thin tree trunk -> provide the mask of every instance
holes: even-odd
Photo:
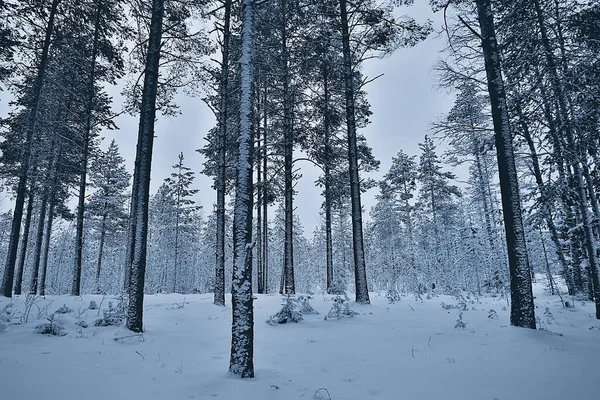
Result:
[[[27,130],[27,135],[18,182],[10,236],[4,272],[0,291],[3,296],[8,297],[12,297],[12,292],[15,268],[25,196],[34,139],[36,127],[37,115],[39,111],[39,102],[42,90],[48,60],[48,56],[57,8],[61,0],[53,0],[51,6],[43,44],[42,51],[32,94],[30,114]]]
[[[102,0],[98,0],[96,4],[96,10],[90,69],[88,77],[88,81],[85,116],[85,126],[84,131],[82,157],[80,167],[79,196],[78,200],[76,230],[75,257],[75,262],[71,294],[79,297],[81,290],[82,256],[83,242],[84,211],[85,204],[87,173],[87,169],[91,136],[93,105],[94,101],[94,90],[96,63],[100,30],[100,19],[102,12]]]
[[[46,215],[48,203],[48,194],[46,189],[41,203],[36,236],[36,240],[34,250],[32,269],[30,285],[30,294],[36,294],[38,290],[38,284],[40,264],[42,249],[44,234],[44,228],[46,219]]]
[[[264,272],[262,260],[262,245],[262,212],[263,192],[262,188],[263,184],[262,179],[262,167],[261,130],[260,124],[261,116],[261,95],[256,95],[256,112],[257,116],[256,121],[256,152],[257,158],[256,162],[257,168],[257,199],[256,208],[257,212],[256,229],[256,254],[257,278],[258,294],[264,294]],[[260,93],[260,87],[256,88],[257,93]]]
[[[511,325],[535,329],[536,325],[531,278],[521,211],[519,188],[514,156],[510,125],[500,61],[501,57],[497,43],[490,0],[476,0],[477,6],[487,78],[488,88],[491,104],[496,143],[505,228],[506,232],[506,240],[509,262],[511,294]]]
[[[164,0],[153,0],[150,30],[146,59],[140,116],[137,154],[135,163],[134,180],[134,187],[132,191],[132,201],[133,233],[131,260],[131,272],[129,292],[129,300],[126,325],[128,329],[137,332],[143,332],[143,304],[146,264],[150,178],[154,132],[154,124],[156,116],[156,103],[162,32],[162,24],[164,12]]]
[[[238,153],[236,167],[236,182],[233,229],[233,241],[234,259],[232,285],[232,338],[229,371],[243,378],[254,378],[253,350],[254,328],[252,286],[252,227],[253,191],[252,187],[253,129],[253,102],[254,93],[253,76],[254,40],[254,0],[243,0],[241,11],[242,20],[240,70],[241,81],[240,94]]]
[[[231,0],[224,0],[223,38],[220,87],[219,133],[218,141],[218,161],[216,185],[217,197],[216,220],[216,257],[214,299],[213,301],[215,305],[225,305],[225,200],[226,184],[225,180],[226,172],[226,153],[229,88],[228,80],[229,76],[229,57],[231,6]]]
[[[294,195],[293,191],[293,146],[292,107],[292,100],[289,87],[290,83],[287,36],[287,20],[286,16],[287,8],[287,0],[281,0],[280,5],[282,14],[281,37],[281,41],[283,88],[283,119],[284,147],[284,227],[285,231],[284,238],[284,257],[283,286],[283,294],[295,294],[294,266],[293,247],[293,199]]]
[[[324,121],[324,148],[325,152],[324,161],[324,170],[325,222],[326,259],[326,285],[327,293],[331,293],[334,281],[333,268],[333,250],[332,227],[331,170],[331,126],[329,109],[330,98],[329,89],[328,70],[325,64],[322,68],[322,75],[324,91],[324,113],[323,117]]]
[[[350,48],[350,36],[348,26],[347,0],[340,0],[341,23],[343,55],[343,63],[345,94],[345,103],[348,140],[348,154],[351,204],[353,242],[353,250],[355,273],[355,281],[356,301],[360,303],[370,304],[367,282],[366,267],[364,251],[363,232],[361,199],[360,184],[358,166],[358,156],[356,130],[354,87],[352,68],[352,62]]]
[[[18,261],[14,290],[14,295],[21,295],[22,291],[22,283],[24,270],[24,266],[26,259],[29,236],[33,211],[33,206],[35,198],[35,180],[33,180],[30,185],[26,215],[24,228],[21,242],[19,262]],[[34,171],[32,175],[36,175]]]
[[[55,203],[54,194],[52,194],[49,205],[46,227],[44,242],[44,252],[42,257],[40,277],[39,288],[39,294],[43,296],[46,294],[46,285],[47,269],[49,252],[52,229],[54,217],[54,213]]]
[[[263,185],[262,189],[263,193],[263,205],[262,203],[263,211],[263,242],[263,255],[262,259],[263,267],[264,293],[269,293],[269,281],[268,277],[269,273],[268,266],[268,248],[269,244],[268,225],[268,188],[267,184],[268,180],[267,168],[268,166],[267,137],[268,109],[267,107],[268,89],[266,84],[264,90],[264,96],[263,101],[264,105],[263,120],[263,127],[264,131],[263,138],[263,153],[262,160],[263,166],[262,170],[263,176]]]
[[[102,261],[106,232],[106,222],[107,216],[106,210],[103,214],[100,232],[100,236],[98,256],[97,262],[95,291],[98,294],[102,293],[100,281]],[[105,211],[106,209],[106,201],[104,205]]]

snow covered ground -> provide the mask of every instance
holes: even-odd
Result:
[[[521,399],[600,399],[600,376],[597,367],[600,356],[600,323],[593,318],[593,304],[577,302],[572,309],[561,308],[559,297],[550,297],[536,287],[536,311],[542,330],[534,331],[509,327],[506,300],[494,298],[466,299],[462,320],[467,327],[456,327],[460,311],[456,308],[444,309],[441,304],[455,306],[461,301],[451,296],[416,299],[414,295],[403,296],[401,301],[389,305],[384,294],[372,293],[370,306],[351,305],[359,314],[355,318],[325,321],[323,317],[332,306],[331,296],[315,296],[311,304],[321,315],[306,315],[301,323],[271,326],[264,321],[280,309],[281,296],[260,294],[255,302],[255,380],[241,380],[228,375],[231,309],[212,306],[212,295],[148,295],[145,300],[145,333],[141,339],[119,326],[97,327],[92,324],[100,317],[97,310],[85,310],[91,299],[100,304],[102,297],[93,295],[45,297],[32,306],[28,323],[18,323],[24,311],[24,295],[9,299],[0,297],[0,310],[12,302],[13,315],[0,334],[0,398],[7,399],[164,400],[216,398],[225,399],[406,399],[516,400]],[[49,315],[64,304],[73,311],[56,316],[66,331],[66,336],[48,336],[35,333],[35,326],[44,321],[36,318],[46,305]],[[106,309],[110,299],[105,298],[101,308]],[[78,327],[82,320],[88,323],[88,328]]]

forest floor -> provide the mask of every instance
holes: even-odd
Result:
[[[600,356],[600,322],[593,318],[593,303],[577,301],[574,308],[562,309],[559,297],[546,295],[539,284],[536,288],[537,331],[510,327],[506,299],[440,296],[420,300],[409,294],[389,305],[384,293],[371,293],[371,305],[350,304],[359,315],[339,320],[323,320],[333,303],[330,296],[316,295],[310,302],[320,315],[306,315],[300,323],[272,326],[264,322],[281,308],[281,297],[277,295],[258,295],[255,304],[255,379],[241,380],[228,375],[231,308],[213,306],[212,295],[148,295],[145,299],[145,334],[135,337],[123,327],[96,327],[93,322],[102,316],[102,311],[86,309],[92,299],[104,310],[118,301],[100,296],[51,296],[35,298],[26,323],[24,317],[26,296],[0,297],[0,310],[5,309],[0,326],[0,391],[2,399],[167,400],[217,398],[230,400],[297,399],[458,399],[465,400],[600,399],[600,376],[597,367]],[[72,311],[54,317],[64,329],[65,336],[49,336],[36,333],[34,328],[64,304]],[[460,309],[444,307],[468,308],[461,313],[464,327],[458,326]]]

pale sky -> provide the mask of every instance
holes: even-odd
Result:
[[[392,157],[401,149],[410,154],[419,154],[418,144],[428,132],[430,123],[452,107],[452,97],[435,88],[436,78],[432,68],[439,56],[444,42],[433,33],[427,40],[412,48],[399,50],[386,59],[369,61],[364,68],[364,74],[370,77],[385,74],[366,87],[372,108],[371,124],[363,131],[375,157],[381,161],[380,170],[370,176],[377,179],[389,169]],[[206,144],[203,138],[215,123],[212,113],[200,98],[191,98],[180,94],[175,101],[181,106],[181,115],[173,118],[159,118],[156,125],[156,138],[154,144],[151,192],[153,193],[171,171],[171,166],[176,163],[179,152],[183,151],[186,164],[197,172],[202,169],[202,157],[195,150]],[[298,194],[295,199],[296,210],[304,226],[306,234],[310,235],[319,222],[319,209],[322,201],[320,188],[315,187],[314,182],[320,171],[306,163],[300,163],[302,177],[296,187]],[[138,117],[122,116],[116,120],[119,130],[105,132],[104,148],[114,138],[118,144],[122,154],[128,160],[128,169],[132,172],[137,138]],[[211,189],[212,179],[198,173],[195,185],[199,189],[198,200],[207,212],[212,209],[216,193]],[[406,11],[420,21],[430,18],[434,21],[434,27],[437,31],[441,25],[441,15],[430,13],[428,2],[420,1]],[[363,205],[367,213],[373,205],[377,189],[375,188],[363,195]],[[0,115],[7,113],[6,100],[0,103]],[[4,209],[13,207],[4,201]],[[111,92],[118,94],[117,90]]]

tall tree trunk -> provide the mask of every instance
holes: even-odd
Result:
[[[173,280],[172,293],[177,293],[178,264],[179,248],[178,249],[179,242],[180,208],[180,192],[178,192],[176,203],[176,213],[175,234],[175,238],[174,261],[174,267]]]
[[[238,151],[236,167],[236,184],[233,229],[233,241],[234,259],[232,283],[232,338],[229,371],[243,378],[254,378],[253,350],[254,328],[252,286],[252,225],[253,193],[252,183],[253,133],[253,102],[254,93],[253,76],[254,40],[254,12],[255,0],[243,0],[241,12],[242,25],[241,40],[240,74],[241,78],[240,97]]]
[[[350,37],[348,25],[347,0],[340,0],[341,23],[343,54],[343,63],[345,94],[345,103],[348,143],[348,154],[350,185],[351,206],[353,241],[353,250],[355,273],[355,281],[356,301],[360,303],[370,304],[367,282],[366,267],[364,250],[362,214],[360,184],[358,166],[358,158],[355,111],[354,88],[351,53],[350,50]]]
[[[134,186],[132,190],[132,212],[133,222],[130,282],[126,327],[135,332],[143,332],[143,304],[146,264],[150,178],[154,132],[154,124],[156,116],[156,103],[162,32],[162,24],[164,12],[164,0],[153,0],[148,44],[146,59],[140,116],[137,151],[134,175]]]
[[[100,236],[98,256],[97,262],[95,292],[98,294],[102,293],[102,290],[100,281],[103,252],[105,240],[106,232],[106,224],[107,216],[106,210],[102,216],[102,221],[100,231]],[[104,205],[105,211],[106,209],[106,201]]]
[[[326,252],[326,283],[327,293],[331,293],[334,279],[333,272],[333,250],[332,227],[332,214],[331,171],[332,154],[331,149],[331,121],[329,109],[330,101],[328,71],[327,66],[323,65],[321,70],[324,90],[324,113],[323,117],[324,121],[324,146],[325,154],[324,158],[325,162],[324,164],[325,214],[325,230]]]
[[[100,19],[102,12],[102,0],[97,0],[96,7],[95,21],[90,68],[88,78],[87,95],[85,108],[85,126],[83,134],[83,142],[82,157],[80,167],[79,194],[77,212],[75,254],[75,261],[71,294],[79,297],[81,290],[82,256],[83,242],[84,210],[85,204],[87,173],[87,169],[91,136],[94,96],[94,89],[96,66],[100,28]]]
[[[48,56],[57,8],[61,0],[53,0],[51,6],[39,63],[37,70],[37,75],[34,84],[30,106],[31,110],[28,123],[27,132],[27,136],[24,149],[17,190],[7,254],[4,272],[0,291],[3,296],[12,297],[12,292],[15,268],[25,197],[33,144],[35,135],[37,116],[39,109],[39,102],[44,81],[45,74],[48,61]]]
[[[215,271],[214,304],[219,305],[225,305],[225,200],[226,184],[225,180],[226,172],[226,153],[228,106],[229,98],[229,58],[231,6],[231,0],[224,0],[223,36],[220,89],[219,132],[218,141],[218,161],[216,185],[217,196],[216,221],[216,264]]]
[[[262,241],[263,237],[262,232],[262,212],[263,192],[262,188],[263,184],[262,179],[262,160],[261,137],[261,129],[260,124],[262,115],[261,114],[261,104],[260,87],[256,87],[257,94],[256,99],[256,112],[257,116],[256,121],[256,152],[257,158],[256,162],[257,168],[257,191],[257,197],[256,208],[257,212],[256,229],[256,249],[257,283],[258,288],[257,290],[259,294],[264,294],[264,267],[262,262],[263,252],[262,253],[263,246]]]
[[[26,259],[29,236],[33,211],[33,206],[35,198],[35,179],[33,179],[30,185],[26,215],[22,238],[21,241],[20,254],[15,281],[14,290],[14,295],[21,295],[22,291],[22,283],[24,270],[24,266]],[[33,170],[32,176],[36,174]]]
[[[267,169],[268,165],[267,138],[268,108],[267,109],[268,88],[265,84],[263,96],[264,109],[263,114],[263,127],[264,131],[263,136],[263,151],[262,160],[263,166],[262,170],[263,176],[262,180],[263,184],[262,190],[263,192],[263,205],[262,203],[263,210],[262,214],[263,214],[263,248],[262,250],[263,254],[262,258],[264,287],[264,294],[269,293],[268,247],[269,245],[268,222],[268,187],[267,185],[268,179]]]
[[[287,0],[281,0],[280,5],[282,13],[281,38],[281,42],[283,87],[283,109],[284,157],[284,228],[285,232],[284,237],[284,251],[283,294],[295,294],[294,266],[293,247],[293,171],[293,147],[292,106],[292,101],[290,90],[290,81],[287,36]]]
[[[511,297],[511,314],[510,319],[511,325],[535,329],[536,326],[531,278],[521,211],[519,188],[514,156],[510,125],[505,92],[501,69],[501,56],[497,44],[491,4],[490,0],[476,0],[481,33],[488,87],[490,98],[497,151],[499,175],[501,190],[510,275]]]

